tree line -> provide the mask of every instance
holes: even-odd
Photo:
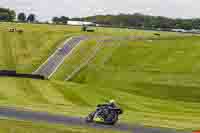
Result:
[[[89,21],[94,22],[98,24],[111,26],[116,27],[127,27],[153,29],[159,29],[157,28],[166,29],[183,29],[187,30],[196,29],[200,29],[200,19],[182,19],[176,18],[176,19],[160,16],[155,16],[145,15],[138,13],[134,13],[136,14],[127,14],[109,15],[100,15],[92,16],[81,18],[74,18],[74,20]]]
[[[36,20],[36,15],[34,14],[29,14],[27,17],[26,14],[22,12],[23,13],[19,13],[17,17],[17,20],[20,22],[35,22]]]
[[[187,30],[196,29],[200,29],[200,19],[189,19],[171,18],[160,16],[156,16],[146,15],[138,13],[134,13],[136,14],[128,14],[108,15],[99,15],[86,17],[80,18],[71,18],[63,16],[61,17],[54,17],[52,18],[52,22],[58,24],[66,24],[68,20],[81,21],[88,21],[93,22],[97,24],[99,24],[103,26],[122,27],[127,27],[151,29],[167,29],[165,30],[172,29],[183,29]]]
[[[108,15],[99,15],[86,17],[80,18],[71,18],[64,16],[58,17],[54,17],[52,18],[52,22],[56,24],[67,24],[68,19],[69,20],[84,21],[88,21],[105,26],[120,27],[131,27],[136,28],[155,29],[183,29],[187,30],[196,29],[200,29],[200,18],[198,19],[189,19],[171,18],[160,16],[156,16],[146,15],[138,13],[134,13],[136,14],[128,14]],[[0,8],[0,21],[14,21],[17,19],[18,22],[36,22],[36,15],[32,13],[27,15],[26,14],[22,12],[17,15],[15,11],[7,8]]]
[[[67,24],[67,21],[71,19],[70,18],[65,16],[60,16],[62,17],[54,17],[52,18],[52,22],[56,24]]]
[[[35,22],[36,20],[36,15],[32,13],[27,16],[26,15],[26,14],[22,12],[23,13],[18,13],[20,14],[16,15],[16,12],[13,10],[6,8],[0,8],[0,21],[4,21],[9,22],[15,21],[17,17],[17,21],[22,22]]]

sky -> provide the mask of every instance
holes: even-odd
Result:
[[[162,16],[177,18],[200,18],[200,0],[0,0],[0,7],[4,7],[8,8],[15,9],[17,13],[21,12],[30,13],[34,13],[38,16],[38,20],[44,21],[49,20],[54,16],[62,16],[77,17],[90,16],[100,14],[105,14],[134,13],[141,13],[149,15]]]

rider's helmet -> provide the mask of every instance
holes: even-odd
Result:
[[[115,100],[113,100],[113,99],[108,102],[111,104],[115,104],[116,103]]]

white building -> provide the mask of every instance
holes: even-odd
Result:
[[[181,29],[172,29],[172,31],[177,32],[190,33],[196,33],[200,34],[200,30],[198,29],[187,30]]]
[[[193,30],[189,30],[189,32],[196,33],[200,33],[200,30],[198,29],[191,29]]]
[[[92,22],[80,21],[68,21],[67,24],[70,25],[76,25],[80,26],[81,25],[96,25]]]
[[[186,32],[186,30],[182,29],[173,29],[170,31],[177,32]]]

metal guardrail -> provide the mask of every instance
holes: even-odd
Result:
[[[18,73],[16,71],[10,70],[0,70],[0,77],[10,77],[25,78],[38,79],[45,80],[45,77],[41,75],[33,74]]]

